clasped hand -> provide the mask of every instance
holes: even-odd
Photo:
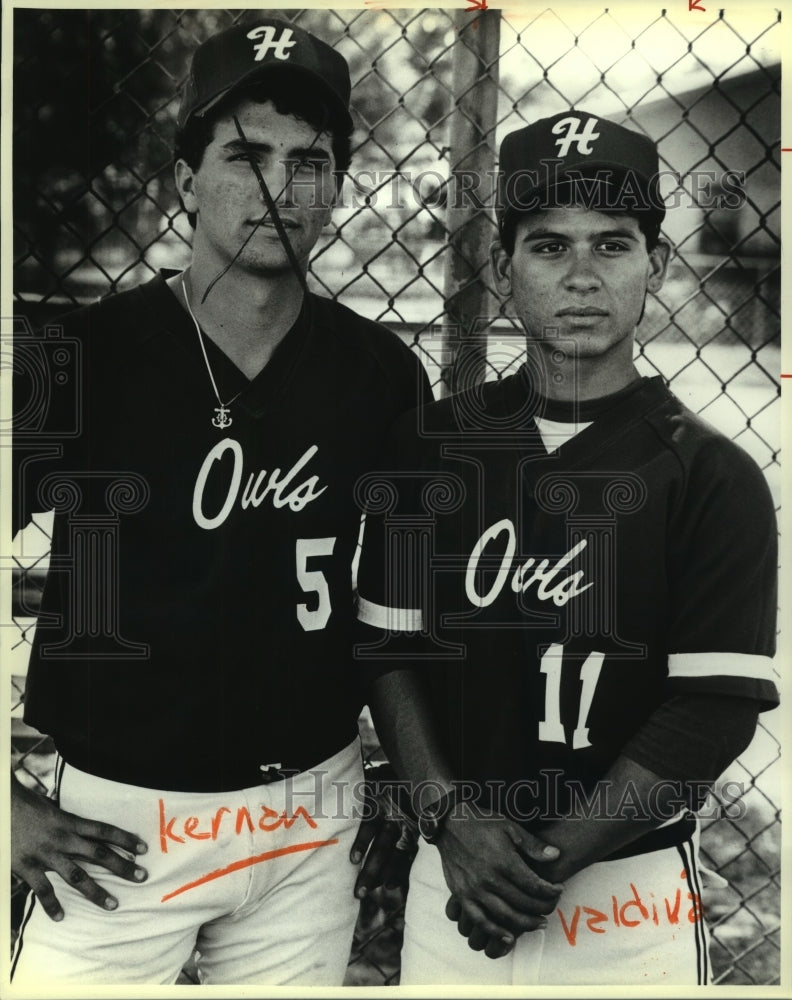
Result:
[[[511,951],[519,934],[546,926],[546,916],[553,911],[564,887],[540,877],[531,862],[548,864],[559,857],[558,849],[543,842],[500,814],[495,813],[480,815],[470,804],[459,804],[447,820],[438,843],[444,873],[451,895],[446,908],[447,917],[456,922],[459,930],[473,950],[482,951],[490,958],[501,957]]]

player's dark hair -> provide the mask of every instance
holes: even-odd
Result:
[[[174,162],[182,158],[194,171],[200,167],[205,150],[212,140],[217,122],[227,113],[229,108],[244,97],[258,103],[272,102],[279,114],[293,116],[319,131],[328,131],[332,137],[332,149],[335,165],[336,187],[340,188],[351,161],[351,129],[321,97],[321,92],[307,82],[302,74],[279,73],[277,77],[266,78],[235,90],[204,117],[193,116],[183,129],[178,129],[174,137]],[[186,213],[192,229],[196,224],[196,213]],[[184,211],[184,206],[180,198],[180,205]]]

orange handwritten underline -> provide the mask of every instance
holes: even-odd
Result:
[[[211,872],[194,881],[190,882],[163,896],[160,902],[165,902],[184,892],[236,871],[288,854],[316,849],[338,843],[338,838],[328,840],[302,843],[266,852],[250,858],[246,858]]]

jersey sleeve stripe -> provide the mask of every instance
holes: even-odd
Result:
[[[389,631],[420,631],[422,627],[422,614],[421,609],[402,608],[394,608],[381,605],[359,596],[357,610],[357,617],[362,622]]]
[[[715,652],[711,653],[682,653],[670,654],[668,660],[668,678],[684,678],[718,676],[741,677],[774,681],[773,658],[764,655],[728,652]]]

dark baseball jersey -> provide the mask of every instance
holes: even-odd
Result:
[[[377,628],[358,651],[375,673],[409,662],[429,680],[434,710],[455,774],[510,793],[510,809],[527,818],[551,818],[568,805],[570,782],[589,791],[649,715],[675,692],[710,691],[749,697],[767,709],[777,702],[771,659],[774,652],[777,560],[774,508],[761,471],[744,451],[685,408],[659,378],[643,379],[599,404],[579,404],[583,430],[549,449],[536,424],[552,429],[553,408],[532,392],[525,368],[519,374],[434,404],[399,421],[394,432],[392,474],[385,485],[372,478],[361,493],[370,501],[360,569],[359,619]]]
[[[419,403],[428,386],[420,363],[395,335],[338,304],[312,295],[263,370],[249,381],[209,339],[205,343],[221,400],[230,400],[230,427],[213,426],[217,404],[193,322],[159,275],[150,282],[66,317],[62,331],[18,338],[16,391],[18,476],[15,493],[23,524],[34,510],[56,509],[52,555],[27,682],[25,720],[53,738],[69,763],[101,776],[151,787],[201,791],[245,787],[259,782],[261,764],[296,770],[320,762],[353,740],[363,700],[350,653],[353,620],[352,565],[359,533],[359,514],[353,499],[355,481],[377,463],[387,429],[398,414]],[[36,357],[50,365],[41,402]]]

